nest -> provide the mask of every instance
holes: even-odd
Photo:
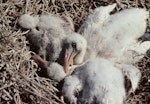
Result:
[[[0,100],[1,104],[59,104],[64,104],[63,100],[56,94],[60,92],[56,87],[58,83],[50,79],[39,77],[36,72],[37,72],[38,68],[37,64],[33,62],[30,58],[32,53],[29,48],[29,44],[25,36],[30,30],[21,30],[18,24],[18,19],[20,15],[27,13],[34,15],[46,14],[51,13],[61,15],[66,15],[72,18],[75,26],[75,30],[77,30],[88,15],[92,12],[94,8],[114,3],[116,2],[118,4],[116,10],[113,12],[117,12],[123,9],[127,8],[136,7],[145,8],[150,11],[150,1],[148,0],[108,0],[1,0],[0,3]],[[142,72],[142,78],[139,87],[134,94],[131,94],[128,98],[126,102],[128,104],[148,104],[150,101],[150,95],[149,91],[150,87],[150,51],[145,56],[141,61],[136,64]],[[150,32],[150,19],[148,22],[147,32]]]

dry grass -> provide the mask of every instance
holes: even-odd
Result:
[[[63,104],[63,101],[55,94],[59,91],[55,87],[57,83],[50,79],[43,78],[38,76],[36,72],[38,68],[36,64],[30,59],[32,52],[29,51],[28,42],[24,36],[30,31],[23,31],[17,24],[19,16],[25,13],[31,13],[32,15],[52,13],[61,15],[64,14],[71,17],[73,19],[75,26],[76,31],[81,24],[90,12],[91,13],[93,9],[102,5],[107,5],[115,2],[119,3],[117,7],[116,12],[120,10],[125,8],[136,7],[143,7],[150,11],[150,0],[1,0],[0,3],[0,100],[1,104]],[[148,104],[150,101],[150,60],[148,54],[142,61],[138,63],[138,66],[141,70],[143,76],[139,87],[137,91],[128,98],[127,104]],[[147,31],[150,32],[150,22],[148,25]]]

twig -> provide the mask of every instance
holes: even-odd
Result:
[[[55,95],[51,93],[44,88],[39,85],[36,83],[30,80],[23,75],[20,74],[25,80],[30,82],[30,83],[34,84],[40,88],[41,89],[53,96],[55,99],[63,104],[65,103],[63,102]]]
[[[1,90],[9,87],[15,84],[16,83],[9,83],[11,84],[7,85],[6,84],[2,87],[0,89]]]
[[[13,99],[11,95],[10,96],[9,92],[7,92],[4,88],[3,91],[11,100]]]

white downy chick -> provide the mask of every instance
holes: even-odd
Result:
[[[68,100],[69,104],[111,104],[123,104],[124,101],[126,96],[125,88],[124,83],[124,77],[122,72],[119,68],[115,67],[113,63],[105,59],[101,58],[95,58],[88,61],[88,62],[80,66],[75,69],[75,73],[74,71],[71,76],[65,78],[65,82],[63,87],[62,92],[65,98]]]
[[[85,56],[85,60],[90,58],[99,56],[102,57],[109,58],[116,57],[122,55],[123,52],[122,49],[130,45],[139,44],[135,41],[145,33],[146,25],[146,20],[149,16],[149,12],[144,9],[137,8],[127,9],[126,9],[114,14],[108,15],[115,7],[115,4],[107,6],[96,8],[93,13],[94,14],[90,14],[87,19],[83,24],[79,30],[78,32],[86,39],[88,44],[87,51]],[[102,17],[103,18],[98,18],[98,17]]]
[[[49,62],[52,63],[48,66],[46,66],[46,70],[49,78],[50,76],[52,79],[59,80],[65,77],[66,74],[65,74],[62,66],[57,63],[60,56],[60,52],[62,51],[63,41],[66,36],[68,36],[74,33],[73,31],[74,29],[73,23],[69,17],[63,16],[62,17],[50,14],[48,15],[42,15],[38,17],[38,22],[36,21],[36,17],[31,16],[27,14],[24,14],[24,15],[20,17],[19,22],[22,27],[27,28],[31,30],[29,34],[27,34],[27,39],[29,40],[31,51],[33,51],[46,61],[51,61]],[[42,68],[42,71],[44,71],[43,65],[44,67],[45,65],[44,63],[41,65],[42,60],[40,63],[40,64],[36,61],[38,65]],[[32,25],[28,25],[31,21]],[[63,60],[59,60],[59,62],[61,61],[65,61]],[[25,22],[24,24],[21,22]],[[43,59],[39,59],[41,60]]]
[[[81,33],[83,37],[87,40],[88,45],[87,46],[87,51],[85,47],[84,49],[88,52],[86,52],[85,56],[85,60],[89,60],[92,58],[101,57],[105,58],[109,60],[111,65],[112,63],[116,64],[119,63],[120,67],[115,66],[117,69],[124,72],[121,76],[127,76],[131,82],[131,87],[129,91],[130,94],[130,92],[134,92],[138,85],[138,83],[141,77],[141,74],[139,70],[135,67],[132,64],[133,59],[129,57],[133,54],[129,50],[135,51],[139,54],[144,54],[149,47],[149,45],[145,48],[139,48],[147,45],[145,45],[145,43],[139,44],[136,40],[144,34],[146,27],[146,19],[148,18],[148,14],[150,14],[144,9],[140,9],[136,8],[123,10],[115,14],[109,16],[108,14],[114,9],[114,5],[110,6],[103,7],[105,8],[111,8],[111,10],[107,11],[106,16],[107,17],[103,16],[100,17],[104,17],[103,22],[98,22],[96,13],[95,13],[91,14],[87,19],[85,23],[83,24],[79,30],[79,33]],[[83,103],[82,101],[86,100],[86,98],[82,93],[79,98],[73,95],[70,94],[74,94],[74,91],[82,89],[82,90],[86,88],[86,86],[84,86],[84,81],[85,83],[88,78],[87,76],[85,79],[81,77],[86,75],[86,71],[78,77],[74,74],[67,79],[68,81],[70,78],[70,82],[75,82],[72,80],[75,80],[76,84],[71,84],[73,83],[67,84],[69,82],[67,81],[64,82],[68,85],[62,88],[66,89],[68,88],[68,93],[65,89],[66,93],[63,95],[68,97],[70,102],[77,103],[80,98],[85,97],[80,101]],[[70,40],[68,44],[74,43],[79,43],[70,38]],[[86,70],[86,66],[89,63],[85,63],[82,69]],[[95,64],[93,64],[91,70],[95,70]],[[111,104],[121,104],[124,102],[120,103],[113,103],[114,97]],[[77,70],[77,72],[75,69],[75,73],[79,73],[83,71],[81,70],[82,71]],[[92,84],[90,85],[97,84],[95,83],[97,82],[92,80]],[[106,9],[97,8],[96,12],[98,11],[98,9],[104,10]],[[104,13],[99,13],[99,15],[101,15],[106,14]],[[130,58],[130,62],[127,62],[128,58]],[[82,61],[77,63],[80,64],[84,62]],[[103,77],[103,81],[104,80],[108,78]],[[112,70],[108,67],[106,69]],[[138,28],[137,25],[141,25]],[[73,60],[77,58],[75,56]],[[109,66],[109,64],[106,64],[106,66]],[[138,75],[134,74],[138,72]],[[89,93],[88,91],[85,93]],[[103,104],[107,104],[106,102]],[[77,47],[77,44],[76,45],[75,47]],[[77,69],[80,68],[79,66]],[[89,79],[90,81],[92,78]],[[85,54],[80,54],[83,55]],[[84,59],[79,59],[82,60]],[[90,69],[89,72],[90,74]],[[102,101],[104,100],[99,100]]]
[[[150,46],[150,42],[144,42],[140,44],[136,40],[143,35],[145,31],[146,27],[146,20],[148,17],[149,12],[144,9],[135,8],[123,10],[119,12],[112,15],[108,15],[114,8],[115,4],[109,6],[97,8],[96,9],[87,19],[84,23],[79,30],[79,34],[80,32],[85,39],[86,39],[88,44],[85,56],[85,60],[89,60],[91,58],[99,57],[103,57],[107,59],[112,61],[114,63],[120,63],[121,65],[125,64],[126,65],[131,65],[135,62],[139,61],[144,55],[149,48]],[[103,22],[97,22],[101,20],[102,19],[97,17],[99,17],[100,14],[100,17],[103,17]],[[134,78],[138,80],[140,78],[137,76],[133,76]],[[137,69],[131,67],[130,69],[135,70]],[[98,9],[102,12],[97,13]],[[105,8],[110,8],[108,9],[103,9]],[[105,14],[107,15],[105,17],[104,13]],[[98,16],[96,15],[94,14],[98,14]]]
[[[19,22],[20,25],[25,28],[31,29],[31,31],[28,35],[27,33],[27,39],[29,40],[31,51],[33,51],[37,54],[41,56],[43,58],[48,61],[56,61],[59,56],[60,52],[62,48],[62,40],[67,36],[71,34],[72,34],[74,29],[73,24],[70,18],[65,16],[60,17],[55,15],[50,14],[48,15],[42,15],[38,17],[38,21],[37,22],[37,18],[29,15],[27,14],[25,14],[20,17]],[[31,22],[31,26],[29,25]]]
[[[26,14],[22,15],[19,19],[19,23],[21,27],[28,29],[32,29],[36,27],[39,22],[39,17],[38,16],[34,17],[28,14]]]

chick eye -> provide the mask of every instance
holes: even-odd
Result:
[[[36,27],[36,28],[39,32],[39,27],[37,26]]]
[[[76,48],[76,43],[74,42],[73,41],[72,46],[75,50]]]

